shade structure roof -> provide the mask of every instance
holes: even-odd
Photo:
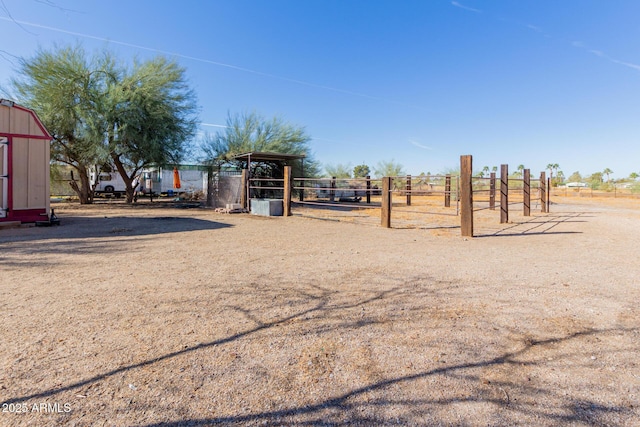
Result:
[[[305,155],[293,154],[280,153],[266,152],[250,152],[233,156],[233,158],[238,160],[253,161],[283,161],[303,159],[305,158]]]

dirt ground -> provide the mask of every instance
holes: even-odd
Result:
[[[0,377],[1,425],[140,426],[279,425],[640,426],[640,201],[557,198],[550,214],[535,214],[529,218],[514,216],[511,223],[499,225],[497,213],[478,214],[477,237],[466,239],[450,225],[384,229],[374,222],[320,220],[301,215],[302,209],[287,219],[221,214],[210,210],[144,203],[131,208],[115,202],[88,206],[57,204],[60,227],[0,229]]]

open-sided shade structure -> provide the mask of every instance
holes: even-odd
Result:
[[[278,164],[281,166],[289,165],[296,160],[301,160],[301,172],[304,176],[304,158],[307,156],[300,154],[277,153],[269,152],[247,152],[249,153],[244,153],[233,156],[234,161],[235,160],[245,161],[247,166],[247,174],[246,179],[250,181],[252,170],[251,164],[255,162],[260,162]],[[251,197],[250,185],[246,185],[246,200],[248,204]],[[281,178],[280,176],[274,177],[270,178]]]

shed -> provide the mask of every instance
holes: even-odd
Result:
[[[27,222],[34,222],[48,219],[50,214],[50,142],[52,138],[34,112],[27,108],[20,106],[9,100],[0,99],[0,222],[14,221]]]

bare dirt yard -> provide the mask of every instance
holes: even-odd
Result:
[[[314,219],[298,214],[288,218],[269,218],[145,203],[130,207],[116,202],[89,206],[56,204],[60,227],[0,229],[0,393],[2,426],[134,426],[279,425],[624,426],[640,425],[640,201],[556,198],[551,212],[501,225],[495,212],[491,219],[479,217],[476,238],[464,239],[456,228],[440,227],[382,229],[378,224]]]

